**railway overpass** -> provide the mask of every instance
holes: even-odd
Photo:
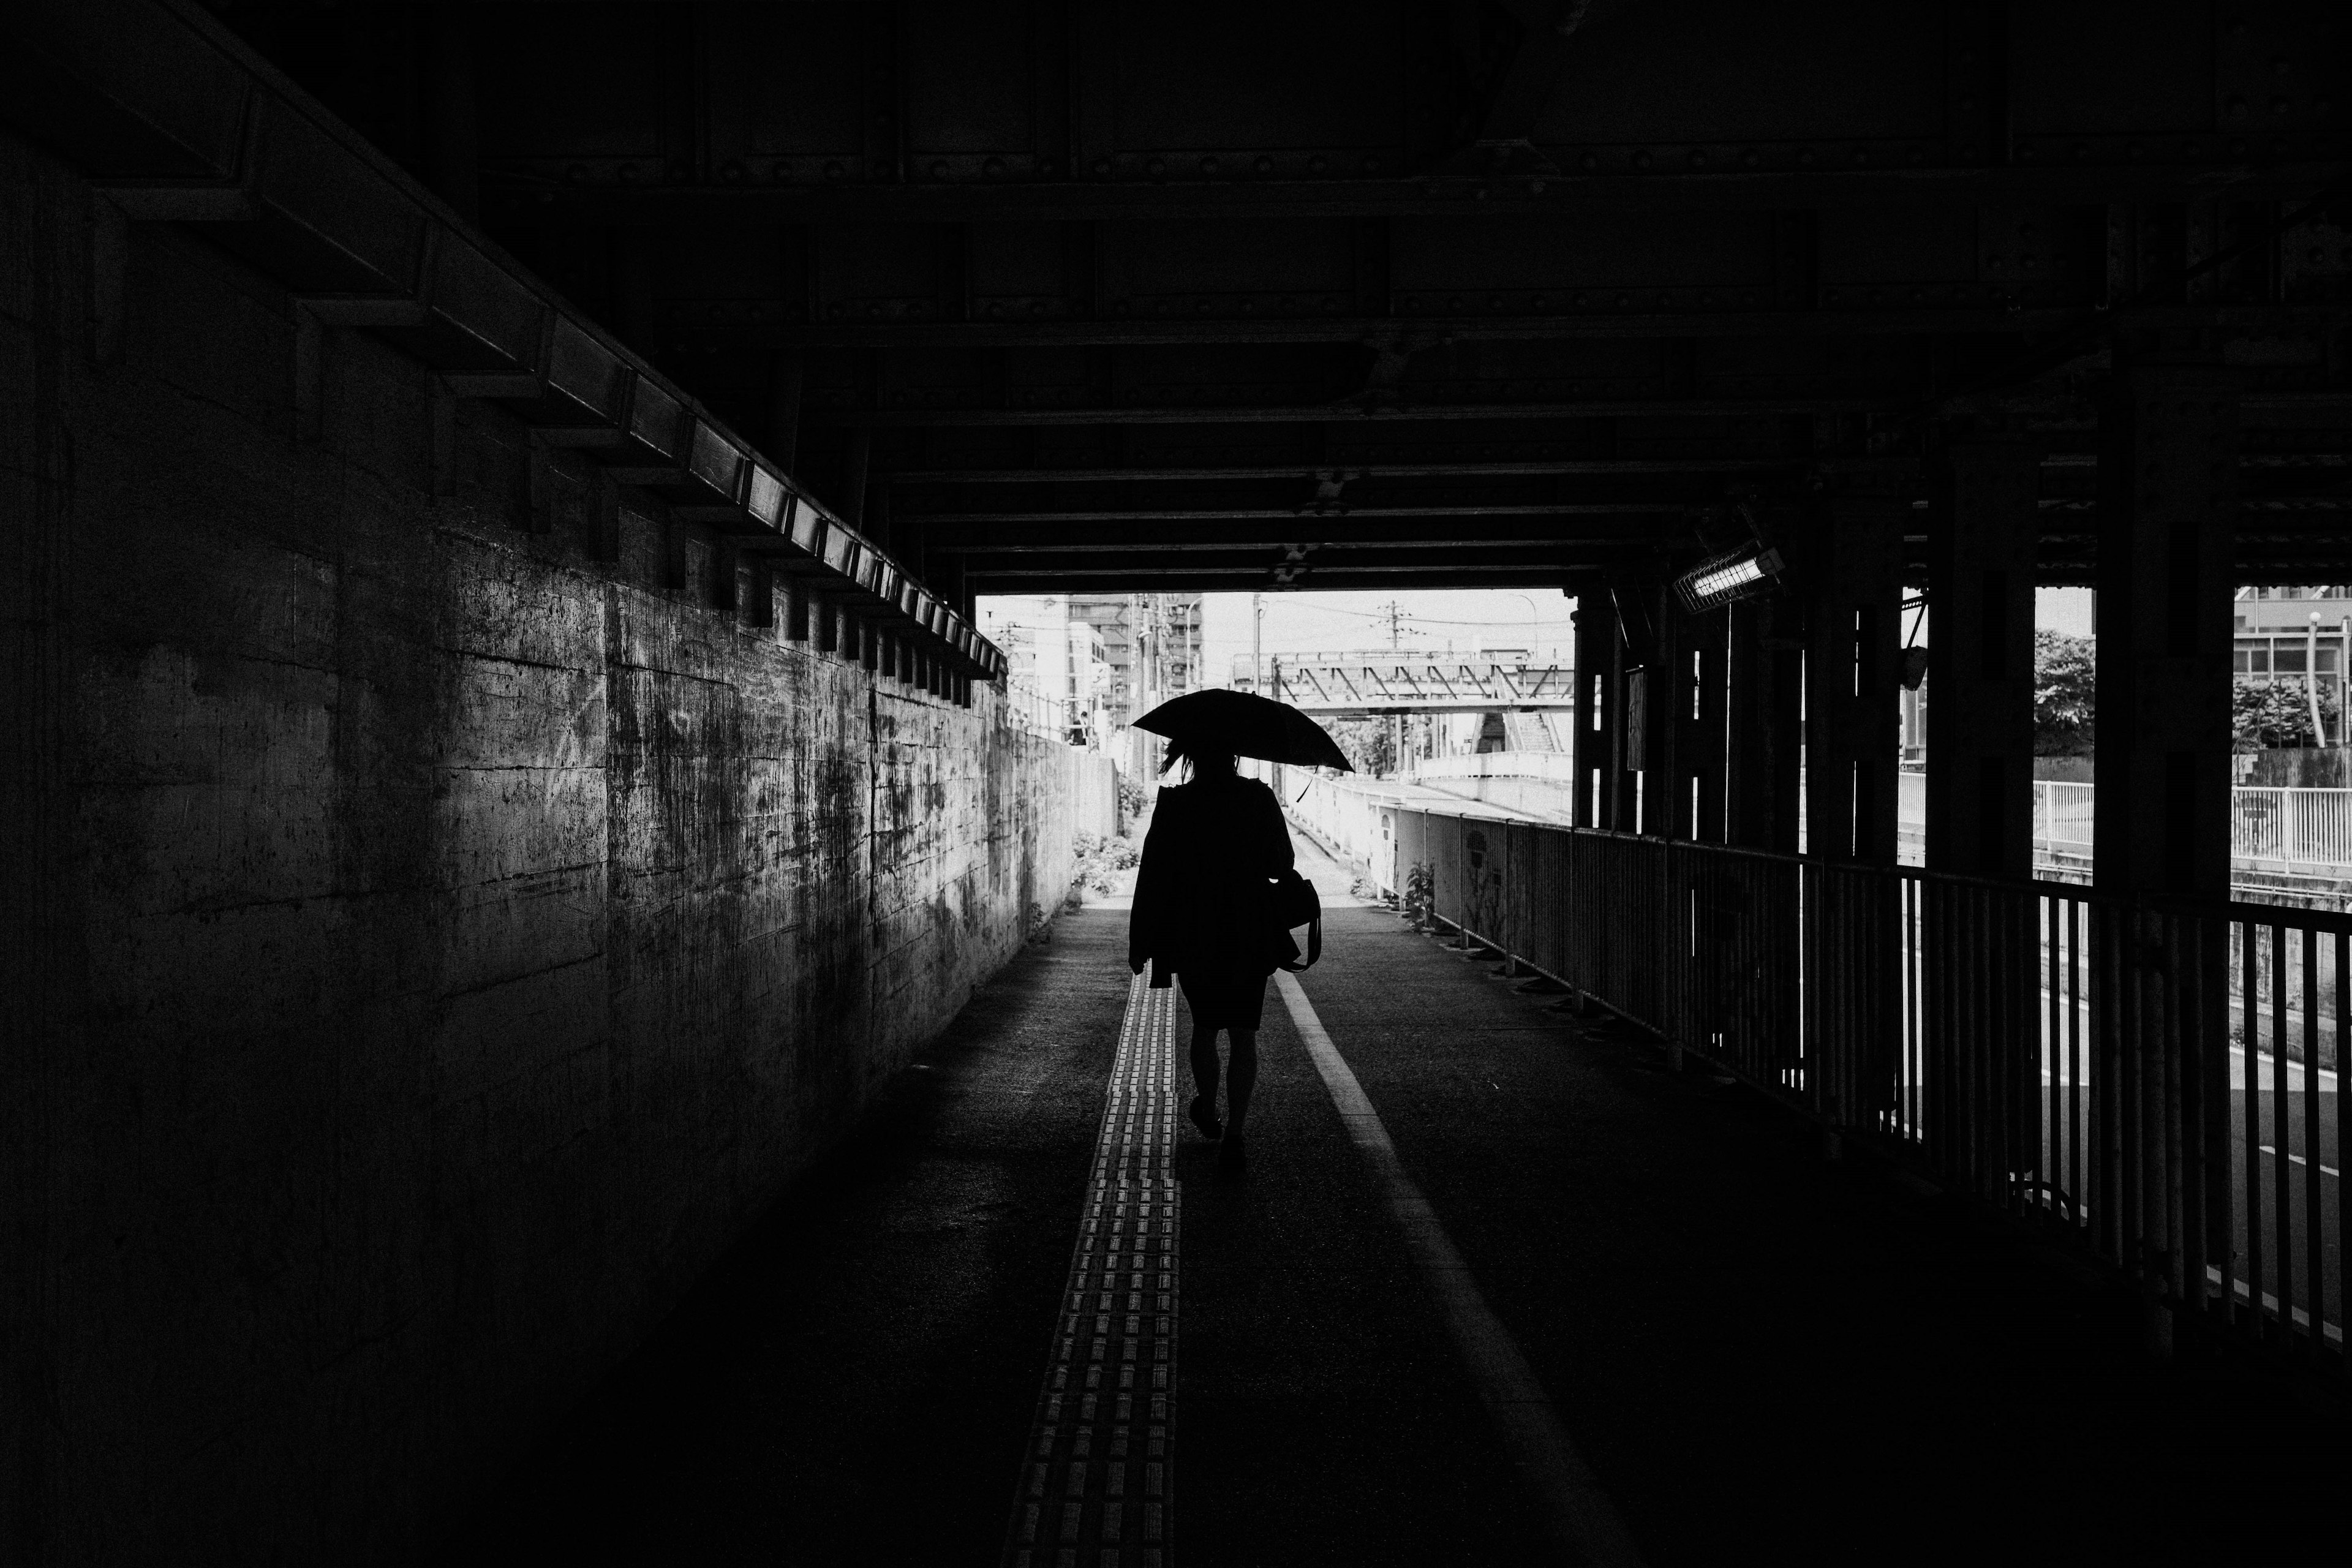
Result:
[[[1276,659],[1271,668],[1268,693],[1311,713],[1337,716],[1360,714],[1574,711],[1573,671],[1559,667],[1429,658],[1382,660],[1361,658],[1340,660],[1293,656]]]
[[[0,464],[10,538],[5,1273],[0,1538],[27,1564],[824,1553],[909,1561],[1370,1560],[1724,1561],[1765,1542],[1864,1552],[1932,1520],[1990,1556],[2057,1539],[1993,1517],[2025,1409],[2052,1414],[2018,1518],[2081,1510],[2086,1485],[2136,1547],[2285,1554],[2341,1477],[2342,1432],[2272,1389],[2341,1389],[2339,916],[2229,900],[2232,592],[2346,578],[2352,229],[2340,6],[1461,1],[1182,10],[913,4],[315,5],[285,0],[25,0],[0,12]],[[1454,949],[1338,900],[1332,966],[1278,984],[1258,1180],[1225,1184],[1184,1143],[1169,991],[1128,987],[1113,910],[1066,913],[1088,760],[1004,722],[1001,654],[972,630],[983,592],[1538,588],[1575,601],[1576,821],[1526,838],[1449,822],[1397,890]],[[2099,589],[2097,821],[2089,890],[2032,880],[2032,592]],[[1937,615],[1925,867],[1897,865],[1900,606],[1923,587]],[[1677,591],[1771,552],[1775,590],[1721,605]],[[2095,1066],[2052,1089],[2036,1040],[2081,1016]],[[2035,1152],[2063,1122],[2063,1203]]]

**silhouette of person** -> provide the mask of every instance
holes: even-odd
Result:
[[[1294,865],[1294,848],[1277,801],[1265,783],[1237,776],[1234,754],[1171,742],[1163,772],[1181,758],[1189,763],[1189,782],[1160,788],[1139,865],[1130,921],[1129,952],[1131,972],[1151,963],[1153,987],[1180,984],[1193,1021],[1190,1057],[1197,1090],[1189,1117],[1207,1138],[1223,1140],[1220,1160],[1237,1164],[1243,1157],[1243,1132],[1257,1072],[1255,1044],[1268,976],[1299,953],[1286,931],[1279,929],[1270,894],[1272,879]],[[1221,1123],[1215,1108],[1220,1069],[1216,1041],[1220,1029],[1231,1037],[1226,1121]]]

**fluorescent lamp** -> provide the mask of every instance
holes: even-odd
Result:
[[[1776,550],[1751,545],[1711,558],[1675,579],[1675,589],[1686,613],[1703,613],[1769,590],[1776,585],[1783,564]]]

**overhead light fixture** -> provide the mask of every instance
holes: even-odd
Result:
[[[1685,612],[1694,615],[1708,612],[1734,602],[1773,591],[1784,566],[1778,550],[1753,542],[1744,547],[1709,558],[1676,578],[1673,586]]]

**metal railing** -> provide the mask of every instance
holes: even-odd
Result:
[[[1334,781],[1317,780],[1292,809],[1392,892],[1424,867],[1436,919],[1749,1082],[1840,1134],[1864,1142],[2123,1269],[2175,1312],[2222,1331],[2276,1341],[2341,1371],[2346,1215],[2340,1199],[2344,978],[2352,973],[2352,916],[2242,902],[2200,904],[2122,900],[2056,881],[1996,881],[1432,811]]]
[[[1576,778],[1571,753],[1565,752],[1496,752],[1420,759],[1411,763],[1407,777],[1435,779],[1498,778],[1544,779],[1572,785]]]
[[[1005,712],[1010,722],[1033,733],[1058,739],[1067,739],[1069,703],[1065,700],[1048,697],[1025,685],[1008,680],[1004,684]]]

